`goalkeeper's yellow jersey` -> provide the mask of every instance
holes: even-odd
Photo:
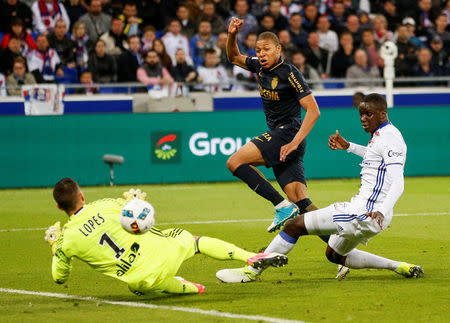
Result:
[[[53,279],[58,283],[63,283],[70,274],[72,257],[76,257],[86,262],[94,269],[109,276],[122,280],[130,285],[134,285],[141,281],[146,281],[147,286],[156,286],[165,279],[175,274],[183,260],[179,258],[178,246],[172,238],[157,229],[153,228],[147,233],[140,235],[130,234],[121,227],[119,213],[125,201],[119,199],[104,199],[87,204],[80,210],[69,218],[68,222],[64,225],[61,236],[58,240],[52,264],[52,271]]]

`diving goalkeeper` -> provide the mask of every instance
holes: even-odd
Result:
[[[219,260],[240,260],[251,265],[257,260],[265,268],[269,266],[279,267],[287,264],[287,257],[278,253],[266,254],[256,254],[243,250],[228,242],[208,237],[197,237],[182,229],[169,229],[161,231],[155,228],[142,235],[134,235],[127,232],[121,227],[119,214],[124,204],[133,198],[145,199],[145,193],[132,190],[124,194],[125,199],[103,199],[87,204],[78,184],[70,178],[64,178],[55,185],[53,195],[59,209],[67,213],[69,219],[62,229],[58,222],[46,231],[45,240],[52,246],[52,275],[55,282],[62,285],[68,278],[72,267],[72,258],[76,257],[87,263],[95,270],[125,282],[131,291],[139,296],[149,292],[161,292],[179,294],[204,293],[205,289],[203,285],[187,281],[175,276],[181,264],[195,254],[200,253]]]

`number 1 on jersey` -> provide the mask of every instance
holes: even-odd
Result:
[[[107,233],[104,233],[101,237],[99,243],[101,245],[103,245],[105,241],[111,249],[115,252],[115,258],[120,258],[120,257],[125,251],[125,249],[118,246],[115,243],[109,236]]]

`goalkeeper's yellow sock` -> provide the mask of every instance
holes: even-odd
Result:
[[[213,258],[220,260],[240,260],[246,262],[248,258],[255,256],[256,254],[242,249],[232,244],[219,239],[212,238],[203,236],[199,238],[198,242],[198,246],[199,252]]]

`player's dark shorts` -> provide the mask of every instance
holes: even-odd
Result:
[[[267,132],[251,140],[258,148],[260,150],[265,161],[266,167],[272,167],[276,178],[282,188],[292,182],[298,181],[306,185],[305,173],[303,163],[303,157],[305,153],[306,143],[306,139],[299,145],[296,151],[294,151],[288,155],[285,162],[280,162],[280,150],[282,146],[290,143],[298,131],[298,127],[286,126],[282,126]]]

